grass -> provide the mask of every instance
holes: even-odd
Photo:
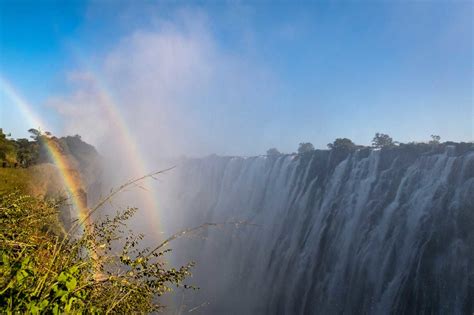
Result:
[[[23,191],[30,191],[31,170],[22,168],[0,168],[0,193],[4,193],[13,189],[17,189]]]
[[[115,216],[99,218],[94,223],[84,222],[83,232],[79,235],[65,231],[60,221],[60,205],[56,201],[26,194],[26,190],[35,190],[39,193],[59,184],[54,182],[59,174],[52,165],[40,165],[26,169],[0,168],[0,313],[5,314],[84,314],[146,314],[164,310],[159,297],[177,287],[191,288],[182,282],[190,275],[192,263],[174,269],[165,262],[164,255],[171,250],[165,248],[167,243],[160,244],[154,249],[144,247],[140,245],[143,235],[134,233],[127,228],[126,221],[132,217],[138,209],[130,208],[117,212]],[[113,192],[118,192],[136,182],[131,181]]]
[[[62,178],[57,168],[53,164],[47,163],[44,163],[26,168],[0,168],[0,194],[14,190],[18,190],[36,197],[51,196],[62,196],[65,190]]]

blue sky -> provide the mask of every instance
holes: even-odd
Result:
[[[224,154],[258,154],[273,146],[285,152],[294,151],[300,141],[309,141],[321,148],[337,137],[349,137],[357,143],[368,144],[375,132],[389,133],[398,141],[426,141],[431,134],[440,134],[444,140],[468,141],[473,139],[473,4],[469,1],[349,1],[305,2],[297,5],[290,2],[195,2],[191,5],[181,2],[89,2],[1,1],[0,6],[0,74],[12,84],[54,133],[81,133],[93,144],[103,143],[107,128],[92,128],[106,119],[100,110],[102,95],[88,83],[71,77],[87,78],[90,73],[101,82],[100,87],[116,99],[116,107],[138,142],[146,147],[152,141],[171,154],[186,152],[201,154],[216,152]],[[30,127],[12,100],[0,90],[0,125],[19,138]]]

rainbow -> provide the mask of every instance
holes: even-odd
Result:
[[[145,175],[150,173],[141,157],[139,150],[130,131],[121,115],[116,104],[113,100],[111,92],[104,88],[105,84],[101,83],[97,76],[93,76],[94,83],[99,87],[102,101],[98,106],[102,106],[107,116],[108,120],[112,122],[124,149],[123,154],[131,166],[132,176],[137,177]],[[62,154],[54,141],[47,141],[46,146],[52,161],[58,169],[65,187],[72,202],[73,208],[78,219],[82,222],[86,220],[91,220],[87,203],[82,192],[84,186],[74,167],[72,167],[66,157]],[[43,130],[47,130],[47,126],[35,113],[34,109],[10,83],[0,73],[0,91],[3,91],[7,96],[21,111],[23,115],[28,121],[29,125],[34,126]],[[163,237],[160,227],[159,210],[158,203],[153,193],[144,193],[141,199],[144,203],[143,207],[147,216],[145,221],[154,231],[158,240]]]
[[[99,105],[103,107],[108,117],[109,121],[113,122],[117,132],[123,148],[122,152],[131,167],[131,172],[134,177],[142,176],[150,173],[150,169],[148,169],[140,151],[129,128],[121,115],[116,102],[114,103],[113,94],[110,90],[105,88],[106,86],[97,76],[93,76],[92,79],[95,86],[99,88],[101,99],[102,101]],[[145,204],[145,209],[152,222],[156,224],[160,223],[159,216],[159,211],[158,202],[153,193],[147,193],[143,196]]]
[[[120,112],[118,104],[111,89],[107,85],[106,80],[102,79],[98,71],[95,71],[95,68],[78,48],[71,47],[72,52],[80,64],[82,69],[85,69],[91,82],[100,94],[101,100],[97,105],[103,108],[108,120],[114,124],[114,128],[121,143],[123,149],[121,153],[129,163],[131,173],[133,177],[139,177],[157,170],[148,167],[137,145],[134,137],[131,131]],[[151,228],[155,231],[158,240],[163,237],[160,227],[160,209],[158,201],[153,193],[145,193],[141,199],[144,203],[143,207],[148,217],[147,224],[152,224]]]
[[[77,216],[78,222],[85,223],[84,229],[92,228],[92,219],[90,210],[87,205],[87,201],[84,192],[84,185],[78,172],[61,151],[57,142],[47,139],[44,144],[52,161],[58,170],[73,206],[74,211]],[[113,101],[110,93],[106,93],[105,89],[101,88],[101,95],[104,101],[99,105],[103,106],[108,117],[115,124],[116,130],[118,130],[121,141],[127,149],[123,151],[133,166],[133,176],[142,176],[148,174],[144,162],[140,157],[139,151],[135,142],[125,122],[121,116],[117,106]],[[46,130],[47,126],[35,113],[32,107],[13,86],[0,73],[0,92],[4,92],[7,97],[20,109],[23,115],[27,119],[29,124],[41,130]],[[145,209],[148,215],[146,222],[152,222],[158,237],[162,237],[158,224],[160,223],[157,202],[152,193],[148,193],[144,195]],[[93,276],[96,280],[104,276],[99,272],[95,272]],[[94,250],[88,254],[96,261],[97,256]],[[97,79],[94,83],[98,83]]]
[[[59,171],[63,182],[72,203],[74,209],[80,220],[87,220],[89,211],[87,207],[87,203],[82,193],[83,189],[83,184],[75,169],[61,152],[56,143],[50,140],[45,140],[45,146],[51,159]],[[13,87],[1,74],[0,77],[0,90],[4,92],[7,97],[20,109],[23,115],[27,118],[30,125],[40,129],[45,130],[46,125],[35,114],[31,106]]]

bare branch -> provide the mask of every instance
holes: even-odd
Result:
[[[210,302],[203,302],[203,303],[199,305],[188,310],[189,314],[190,313],[201,308],[210,304]]]
[[[148,178],[156,179],[154,176],[170,171],[176,167],[174,166],[163,170],[153,172],[135,179],[130,180],[115,189],[111,189],[111,192],[105,197],[100,200],[93,208],[89,210],[87,214],[71,228],[71,232],[75,230],[78,226],[83,225],[86,220],[90,218],[90,216],[103,206],[106,203],[113,198],[113,197],[127,188],[135,184]]]
[[[172,241],[179,238],[183,237],[183,236],[195,233],[205,228],[213,226],[219,227],[220,226],[229,225],[233,225],[237,228],[241,225],[258,226],[260,226],[259,225],[251,223],[244,221],[238,221],[234,222],[211,223],[204,223],[198,226],[191,228],[185,229],[174,234],[161,243],[151,251],[150,252],[146,257],[149,257],[154,253],[165,246]]]

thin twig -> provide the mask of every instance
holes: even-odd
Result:
[[[175,166],[162,170],[153,172],[138,178],[130,180],[124,184],[123,184],[116,189],[112,189],[108,195],[98,202],[96,206],[89,210],[87,214],[82,219],[75,223],[73,227],[69,230],[72,232],[79,226],[83,224],[94,213],[99,209],[107,202],[113,198],[114,196],[130,186],[135,184],[147,178],[154,178],[154,176],[167,172],[175,168]]]
[[[194,311],[200,308],[210,304],[210,302],[203,302],[203,303],[195,307],[188,310],[189,313]]]
[[[35,247],[38,245],[34,245],[21,242],[17,241],[5,240],[0,240],[0,242],[4,243],[9,244],[20,247],[24,246],[25,247]]]
[[[212,226],[234,225],[237,227],[240,225],[245,225],[258,226],[260,225],[250,223],[245,221],[236,221],[238,222],[234,222],[212,223],[205,223],[195,227],[182,230],[172,235],[164,241],[161,243],[151,251],[150,251],[146,257],[147,258],[160,249],[165,246],[170,242],[178,238],[180,238],[188,234],[191,234],[205,228]]]
[[[122,296],[119,300],[114,302],[110,308],[106,311],[106,314],[108,314],[119,304],[132,292],[135,291],[130,288],[129,287],[129,291]]]

